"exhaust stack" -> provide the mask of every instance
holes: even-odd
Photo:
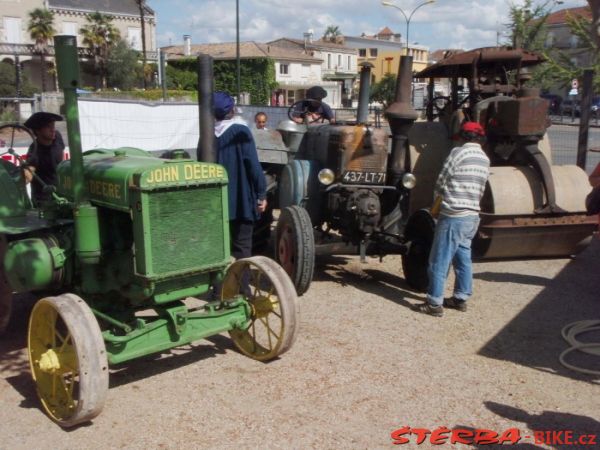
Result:
[[[198,57],[197,73],[198,77],[199,126],[200,136],[197,151],[197,157],[198,161],[215,163],[217,161],[216,148],[216,141],[214,133],[214,127],[215,121],[213,112],[214,108],[213,99],[213,58],[209,55],[203,54]]]
[[[358,106],[357,119],[357,123],[359,124],[368,122],[368,110],[370,89],[371,75],[371,71],[374,66],[372,63],[364,61],[359,65],[361,68],[360,77],[359,102]]]
[[[399,183],[406,169],[405,165],[408,146],[408,138],[407,134],[415,120],[418,118],[418,114],[412,106],[411,99],[412,61],[412,56],[401,56],[395,94],[395,101],[385,110],[385,116],[389,122],[393,138],[389,169],[389,180],[395,187]]]

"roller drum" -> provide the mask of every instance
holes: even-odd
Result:
[[[545,214],[534,214],[535,210],[543,206],[546,202],[544,191],[539,175],[530,167],[492,167],[485,194],[482,200],[481,225],[473,247],[475,256],[487,258],[548,257],[568,256],[576,253],[583,248],[591,236],[596,225],[585,213],[584,200],[588,190],[587,175],[578,166],[551,166],[556,192],[556,204],[567,212],[563,213]]]

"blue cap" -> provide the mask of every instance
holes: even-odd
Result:
[[[214,111],[214,115],[217,120],[223,120],[228,113],[234,108],[234,100],[230,95],[225,92],[219,91],[213,92]]]

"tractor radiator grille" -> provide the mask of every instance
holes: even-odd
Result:
[[[387,159],[388,155],[387,140],[387,134],[381,129],[373,129],[367,135],[362,131],[362,127],[343,127],[338,135],[333,135],[331,141],[333,145],[341,150],[342,156],[342,163],[341,168],[346,171],[367,172],[381,173],[387,171]]]
[[[154,192],[149,195],[149,229],[152,273],[158,275],[171,272],[192,270],[209,265],[221,263],[225,259],[224,248],[225,239],[222,206],[222,190],[220,186],[206,187],[199,189],[170,190]]]
[[[377,152],[370,148],[367,149],[353,149],[353,152],[348,152],[344,155],[345,159],[344,169],[350,171],[377,172],[385,172],[387,163],[387,150]]]

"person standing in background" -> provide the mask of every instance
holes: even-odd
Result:
[[[259,111],[255,116],[255,125],[256,129],[263,130],[267,130],[267,126],[266,126],[268,118],[265,112]]]
[[[266,180],[259,161],[255,143],[250,130],[246,124],[234,116],[234,101],[230,94],[218,91],[213,93],[215,124],[215,134],[217,142],[217,162],[225,167],[228,175],[228,192],[231,245],[232,256],[238,259],[251,256],[252,246],[252,236],[254,223],[266,209],[267,205],[266,196]]]

